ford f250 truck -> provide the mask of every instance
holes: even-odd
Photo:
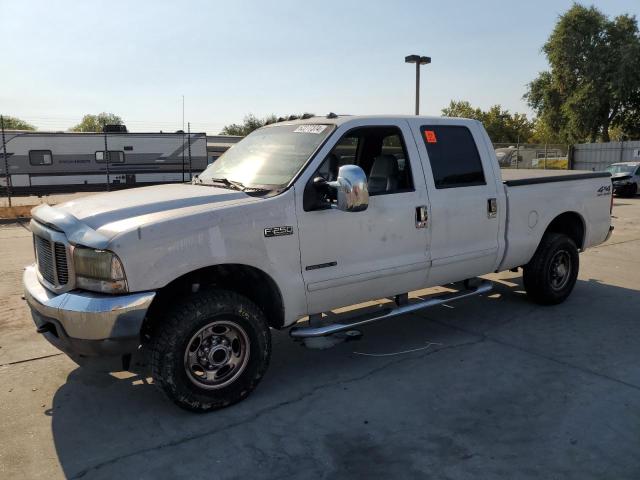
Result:
[[[605,241],[610,235],[612,186],[609,172],[500,170],[492,145],[481,123],[469,119],[403,116],[328,116],[276,123],[252,132],[189,184],[160,185],[89,196],[52,207],[45,205],[33,209],[31,226],[37,263],[24,271],[25,296],[38,331],[68,355],[129,355],[140,347],[149,354],[153,382],[181,407],[197,411],[217,410],[247,397],[267,370],[271,353],[271,329],[290,329],[290,335],[297,339],[330,338],[364,324],[490,291],[491,283],[476,276],[522,267],[525,290],[533,301],[547,305],[564,301],[574,288],[579,266],[578,252]],[[373,314],[341,318],[329,324],[322,313],[368,300],[393,298]],[[453,293],[424,299],[408,299],[410,291],[455,283]]]

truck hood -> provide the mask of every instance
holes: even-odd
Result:
[[[90,244],[98,248],[120,231],[174,216],[184,216],[197,211],[219,209],[227,206],[260,201],[258,199],[239,191],[203,185],[179,184],[162,185],[130,189],[88,196],[60,204],[54,207],[43,205],[33,209],[32,214],[34,219],[64,232],[73,243]]]

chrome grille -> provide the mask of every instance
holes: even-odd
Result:
[[[38,268],[43,278],[51,284],[55,284],[53,254],[50,241],[36,235],[35,239],[36,253]]]
[[[69,273],[67,261],[66,248],[64,243],[54,242],[39,236],[35,235],[34,239],[38,269],[43,278],[53,286],[62,286],[67,284],[69,280]]]
[[[67,263],[67,258],[65,245],[56,241],[54,244],[55,261],[58,284],[65,285],[68,283],[69,275]]]

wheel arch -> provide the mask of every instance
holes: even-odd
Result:
[[[580,251],[585,246],[586,230],[586,224],[582,215],[574,211],[567,211],[556,216],[547,226],[542,237],[546,234],[551,232],[564,234],[573,240]]]
[[[142,330],[143,335],[148,334],[152,326],[159,317],[161,312],[168,307],[173,299],[179,296],[186,296],[205,288],[218,288],[235,292],[245,296],[255,303],[265,315],[269,326],[278,329],[283,328],[285,316],[284,302],[281,291],[272,277],[262,270],[252,266],[234,263],[235,264],[221,264],[204,267],[185,273],[158,290],[145,319]]]

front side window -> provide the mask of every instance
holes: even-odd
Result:
[[[124,163],[125,159],[124,158],[124,151],[109,151],[109,163]],[[105,158],[104,151],[95,151],[95,159],[97,163],[105,163]]]
[[[423,126],[421,129],[422,137],[426,147],[436,189],[474,186],[486,184],[481,159],[471,132],[466,126]]]
[[[369,192],[372,195],[404,192],[413,190],[413,182],[403,137],[398,127],[367,127],[357,128],[346,133],[336,144],[316,173],[331,182],[337,178],[339,167],[352,164],[360,166],[367,176]]]
[[[29,160],[30,164],[35,166],[44,165],[52,165],[52,152],[49,150],[29,150]]]
[[[303,207],[305,211],[321,210],[328,208],[336,202],[336,190],[329,188],[317,188],[314,183],[318,176],[329,182],[334,181],[338,178],[339,168],[346,165],[356,165],[362,168],[367,177],[369,195],[373,196],[403,193],[414,191],[409,159],[403,137],[399,128],[395,126],[355,127],[343,135],[335,145],[306,185],[303,200]]]
[[[318,148],[334,129],[334,125],[318,124],[277,124],[256,130],[230,148],[213,163],[206,168],[198,178],[203,182],[214,181],[218,179],[226,179],[233,182],[239,182],[246,186],[262,186],[281,187],[285,186],[292,180]]]

